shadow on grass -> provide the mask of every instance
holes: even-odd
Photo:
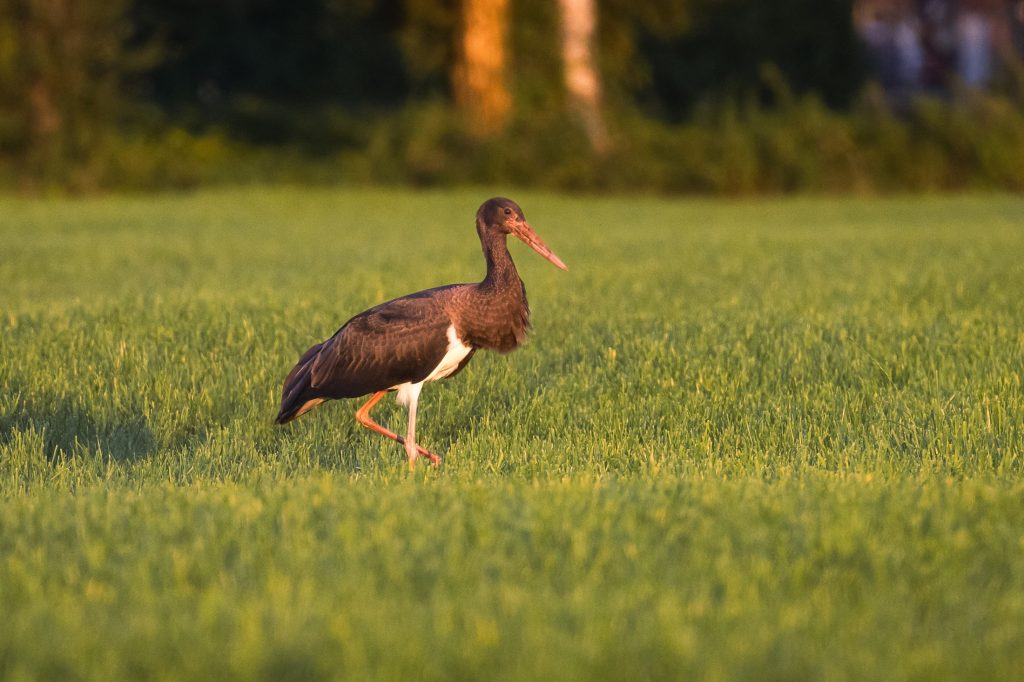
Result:
[[[73,456],[84,449],[101,452],[104,457],[118,461],[129,461],[147,457],[155,451],[156,443],[153,434],[143,419],[135,417],[113,421],[98,419],[91,411],[80,406],[73,397],[54,397],[47,399],[17,400],[13,409],[0,415],[0,443],[8,444],[16,432],[35,431],[44,435],[46,457],[52,461],[63,456]],[[2,389],[8,396],[24,393],[8,383]]]
[[[365,397],[354,399],[329,400],[294,421],[282,426],[274,425],[272,442],[268,452],[282,462],[299,461],[310,468],[350,473],[371,471],[383,465],[403,464],[406,460],[403,446],[392,440],[359,425],[355,418],[355,411],[366,401]],[[387,428],[405,435],[405,409],[394,405],[392,394],[373,411],[373,419]]]

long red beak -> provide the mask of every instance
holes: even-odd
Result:
[[[522,241],[558,268],[568,271],[568,267],[564,263],[543,241],[536,233],[526,221],[517,221],[512,224],[512,233]]]

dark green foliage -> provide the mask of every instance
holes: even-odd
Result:
[[[798,94],[815,93],[832,108],[847,107],[861,89],[867,77],[866,65],[852,23],[852,2],[848,0],[789,0],[785,2],[763,2],[748,0],[697,0],[692,26],[682,35],[667,35],[644,28],[641,53],[650,66],[649,88],[640,94],[661,116],[674,121],[681,121],[698,105],[711,101],[720,104],[753,94],[766,104],[778,104],[777,93],[764,81],[763,70],[768,67],[777,69],[782,80]]]
[[[544,116],[515,116],[502,134],[481,140],[445,101],[435,100],[366,122],[340,112],[322,119],[346,145],[312,151],[303,145],[263,146],[241,142],[222,132],[192,133],[182,129],[149,128],[106,136],[102,148],[93,151],[88,168],[79,168],[78,186],[139,190],[272,181],[311,184],[372,183],[434,187],[456,184],[496,183],[565,190],[751,195],[794,192],[877,193],[979,189],[1021,190],[1024,186],[1024,111],[1004,98],[974,95],[955,106],[925,99],[915,103],[906,116],[898,116],[868,96],[851,113],[836,113],[813,97],[803,97],[782,107],[733,104],[701,111],[692,122],[670,126],[635,114],[621,115],[612,122],[613,148],[606,155],[596,155],[575,120],[556,111]],[[11,179],[15,169],[0,164]],[[46,176],[59,185],[59,176]]]
[[[134,43],[160,45],[164,58],[136,81],[140,96],[160,106],[174,120],[197,130],[219,125],[238,138],[261,144],[301,143],[309,149],[333,148],[346,141],[332,134],[332,126],[324,119],[326,106],[359,108],[394,106],[411,92],[396,34],[401,22],[401,2],[302,0],[285,3],[256,0],[223,3],[132,0],[131,17],[135,30]]]
[[[916,101],[905,116],[897,116],[869,90],[851,113],[837,113],[812,96],[795,97],[784,87],[775,86],[779,103],[770,107],[750,101],[700,109],[691,122],[671,126],[636,114],[624,114],[613,121],[614,148],[606,155],[593,154],[582,131],[567,116],[517,117],[504,134],[488,140],[477,140],[442,103],[407,110],[374,126],[365,150],[354,150],[343,158],[342,168],[347,177],[383,182],[433,186],[464,182],[528,184],[551,188],[576,190],[748,194],[791,192],[872,193],[992,188],[1018,191],[1024,187],[1024,111],[1006,98],[970,94],[954,106],[931,100]]]
[[[459,28],[459,4],[438,0],[302,0],[285,4],[259,0],[170,3],[153,0],[1,0],[0,5],[0,186],[36,190],[147,189],[261,181],[316,183],[374,182],[420,186],[493,183],[577,190],[747,194],[802,191],[877,192],[979,188],[1018,190],[1024,185],[1024,73],[1012,64],[1000,77],[998,94],[956,93],[948,100],[915,101],[894,114],[872,87],[861,88],[864,73],[852,33],[848,2],[702,0],[694,2],[601,0],[598,44],[612,146],[607,153],[595,154],[563,94],[557,3],[523,0],[511,2],[509,84],[514,107],[507,128],[482,139],[452,106],[449,83]]]
[[[131,28],[125,14],[130,0],[84,2],[77,0],[3,0],[0,4],[0,180],[27,185],[55,183],[86,188],[96,183],[97,163],[93,152],[105,147],[124,108],[123,88],[126,76],[145,65],[145,56],[126,47]]]

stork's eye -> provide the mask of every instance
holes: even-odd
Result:
[[[510,208],[505,208],[504,211],[505,215],[511,215],[512,212]]]

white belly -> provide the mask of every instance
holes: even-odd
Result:
[[[446,353],[437,366],[426,378],[424,381],[429,382],[445,378],[452,374],[469,354],[473,350],[459,339],[454,325],[450,325],[447,330],[448,345]]]
[[[471,352],[472,348],[464,344],[458,337],[454,325],[450,325],[447,330],[448,346],[445,354],[439,363],[423,381],[415,384],[408,382],[392,387],[398,390],[396,401],[400,404],[408,404],[417,398],[423,383],[434,381],[448,377],[453,373]]]

